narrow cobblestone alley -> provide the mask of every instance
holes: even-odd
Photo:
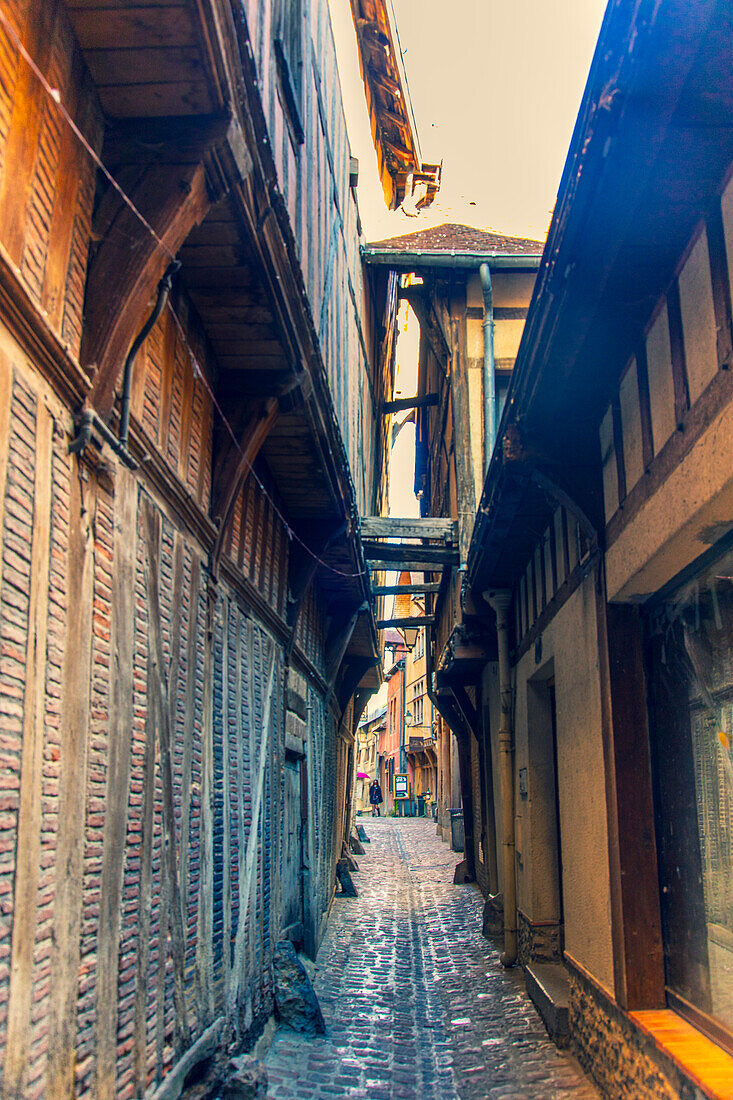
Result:
[[[526,994],[521,972],[502,970],[496,949],[480,934],[482,899],[476,888],[453,886],[451,877],[457,857],[437,838],[430,820],[384,818],[365,822],[370,841],[355,878],[360,893],[356,900],[337,896],[319,957],[314,981],[327,1025],[327,1036],[312,1040],[281,1029],[267,1057],[270,1099],[364,1097],[374,1100],[478,1100],[482,1098],[551,1098],[568,1094],[580,1100],[598,1096],[573,1059],[555,1049]]]

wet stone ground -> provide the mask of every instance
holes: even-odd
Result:
[[[423,819],[367,819],[363,821],[371,841],[354,877],[360,896],[355,899],[336,897],[327,932],[318,956],[314,982],[328,1027],[325,1037],[307,1040],[281,1028],[266,1059],[270,1100],[360,1098],[371,1100],[510,1100],[549,1100],[562,1096],[583,1100],[599,1096],[572,1057],[555,1049],[526,993],[521,972],[502,970],[496,949],[481,936],[482,897],[474,886],[453,886],[452,875],[458,856],[436,837],[434,823]]]

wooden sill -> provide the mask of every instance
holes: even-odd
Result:
[[[674,1062],[685,1076],[696,1084],[705,1096],[717,1100],[731,1100],[733,1096],[733,1057],[703,1035],[672,1009],[630,1012],[629,1017],[643,1032],[652,1038],[659,1050]]]

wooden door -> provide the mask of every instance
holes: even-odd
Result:
[[[303,766],[303,758],[286,758],[285,766],[284,866],[283,871],[281,928],[283,938],[288,938],[299,944],[303,939],[303,880],[302,876],[303,822],[301,810],[301,770]]]

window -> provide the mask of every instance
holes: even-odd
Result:
[[[425,648],[425,632],[423,627],[418,632],[416,641],[414,658],[418,659],[424,656]]]
[[[277,0],[273,22],[275,28],[274,47],[278,73],[278,83],[281,100],[294,144],[299,145],[304,142],[303,117],[303,70],[304,0]]]
[[[670,1005],[733,1052],[733,752],[733,552],[726,553],[670,595],[648,615],[646,655],[650,710],[650,725],[667,994]]]

